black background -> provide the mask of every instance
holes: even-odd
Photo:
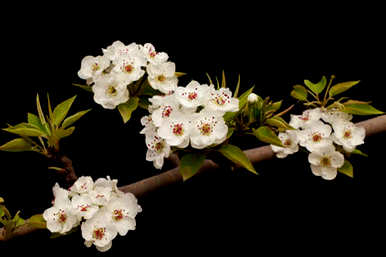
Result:
[[[232,21],[205,33],[201,33],[203,27],[167,29],[159,24],[149,28],[143,36],[127,29],[113,36],[88,31],[84,26],[84,35],[71,34],[71,28],[61,27],[60,33],[53,29],[35,27],[34,34],[27,34],[28,29],[22,30],[16,39],[11,32],[0,44],[4,52],[2,74],[0,110],[0,126],[5,127],[7,123],[15,124],[26,120],[26,112],[35,112],[35,93],[40,93],[43,102],[48,91],[53,102],[58,103],[74,95],[79,95],[71,112],[92,108],[92,112],[79,121],[74,135],[62,141],[62,149],[73,161],[78,175],[91,175],[94,179],[108,175],[119,180],[119,185],[125,185],[159,173],[145,158],[146,149],[138,121],[145,111],[136,112],[129,123],[124,126],[117,111],[109,111],[94,103],[90,94],[72,86],[71,82],[83,82],[76,76],[83,56],[103,54],[100,49],[119,39],[127,44],[152,42],[157,50],[167,52],[179,71],[189,74],[180,80],[180,85],[186,85],[191,79],[206,82],[205,72],[218,76],[224,68],[229,77],[230,88],[236,83],[237,74],[241,73],[243,91],[256,84],[255,92],[262,96],[270,96],[275,100],[284,99],[284,107],[296,102],[289,97],[292,85],[301,83],[305,79],[316,81],[324,75],[336,74],[337,81],[361,80],[360,85],[350,91],[349,95],[358,100],[372,100],[379,109],[386,110],[384,96],[385,53],[382,32],[373,26],[360,29],[360,23],[349,26],[345,20],[339,26],[335,24],[299,29],[298,24],[308,24],[308,19],[283,27],[287,21],[272,29],[252,20],[237,26]],[[281,251],[290,252],[329,251],[336,246],[343,250],[362,248],[372,251],[379,247],[384,238],[384,217],[385,187],[384,146],[386,142],[384,134],[366,139],[366,144],[360,148],[369,155],[369,159],[357,155],[352,160],[355,170],[354,180],[339,174],[335,181],[326,181],[312,175],[306,154],[299,153],[284,160],[275,159],[254,165],[261,175],[255,176],[244,170],[233,172],[226,170],[196,177],[187,182],[159,190],[138,200],[144,211],[137,216],[137,230],[114,240],[112,249],[105,256],[116,256],[120,253],[133,254],[222,254],[236,251],[241,256],[266,250],[275,253]],[[50,206],[52,195],[51,189],[58,178],[53,172],[46,169],[48,161],[34,153],[2,153],[0,155],[0,193],[13,213],[20,209],[24,218],[43,211]],[[66,237],[50,240],[48,232],[42,231],[0,245],[1,250],[16,254],[27,249],[32,253],[96,255],[96,248],[87,249],[79,232]],[[248,138],[239,142],[243,148],[261,145],[255,140]],[[0,142],[4,143],[14,138],[5,132],[0,132]]]

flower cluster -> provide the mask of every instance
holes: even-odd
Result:
[[[148,43],[144,45],[133,43],[126,45],[119,41],[117,41],[103,50],[103,56],[87,56],[82,60],[80,69],[78,75],[81,79],[85,79],[89,85],[93,85],[92,88],[95,102],[107,109],[113,109],[120,104],[127,102],[129,99],[129,92],[128,87],[141,78],[147,73],[149,82],[152,87],[164,93],[168,93],[176,89],[178,80],[175,74],[176,69],[174,62],[168,62],[168,54],[161,52],[157,52],[152,44]]]
[[[344,156],[341,152],[353,152],[357,146],[364,143],[365,133],[365,128],[355,126],[351,121],[352,115],[336,110],[327,110],[319,108],[304,111],[302,115],[291,115],[290,125],[296,130],[288,130],[283,133],[279,133],[279,137],[285,147],[281,147],[272,145],[272,148],[278,158],[283,158],[298,151],[299,145],[306,148],[310,152],[308,159],[311,165],[311,169],[314,175],[319,176],[327,180],[331,180],[335,178],[337,174],[337,169],[343,166],[344,162]]]
[[[80,177],[69,190],[62,189],[57,183],[53,188],[54,198],[52,207],[48,209],[43,213],[43,217],[46,221],[47,225],[47,229],[54,233],[65,234],[81,224],[82,237],[85,239],[85,245],[89,247],[94,244],[99,251],[106,251],[110,249],[112,245],[112,241],[118,234],[122,236],[126,235],[129,230],[135,230],[136,223],[135,218],[137,213],[141,212],[141,207],[137,204],[137,200],[133,194],[121,192],[117,187],[117,180],[112,180],[108,177],[99,179],[94,182],[91,177]]]
[[[164,158],[168,157],[172,147],[181,148],[186,148],[190,145],[196,149],[203,149],[207,147],[220,144],[226,140],[228,129],[223,117],[226,112],[235,112],[239,110],[239,100],[232,97],[232,92],[227,88],[221,88],[217,90],[211,85],[200,84],[196,81],[192,81],[185,87],[177,87],[175,91],[169,94],[158,96],[154,96],[148,100],[152,103],[149,107],[150,115],[143,117],[141,121],[144,128],[140,133],[146,135],[146,144],[148,148],[146,159],[153,162],[155,167],[159,169],[163,167]]]

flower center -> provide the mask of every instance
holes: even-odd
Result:
[[[218,105],[223,105],[227,102],[226,101],[222,96],[219,96],[215,97],[215,103]]]
[[[163,75],[159,75],[157,78],[158,81],[160,82],[164,82],[166,79],[167,78]]]
[[[123,215],[122,210],[114,210],[113,213],[113,218],[115,221],[119,221],[119,220],[123,219]]]
[[[62,222],[62,224],[66,222],[67,218],[67,215],[62,211],[57,215],[59,215],[58,219],[61,224]]]
[[[126,65],[124,68],[126,72],[127,73],[131,73],[134,69],[135,68],[131,65]]]
[[[117,91],[115,87],[111,85],[111,87],[110,85],[106,91],[107,95],[114,96],[116,96],[118,92]]]
[[[327,167],[331,166],[331,162],[330,158],[326,157],[323,157],[320,161],[320,165],[326,167]]]
[[[322,138],[320,134],[318,132],[316,135],[315,133],[312,137],[313,142],[320,142]]]
[[[83,205],[79,206],[81,212],[86,212],[90,206],[88,205]]]
[[[101,240],[104,236],[105,234],[105,230],[107,229],[103,228],[98,228],[94,230],[93,233],[93,238],[97,240]]]
[[[93,72],[95,72],[99,70],[100,68],[99,64],[98,63],[94,63],[91,68]]]
[[[173,110],[174,109],[170,106],[166,106],[163,111],[162,114],[163,119],[165,117],[169,117],[171,113]]]
[[[157,142],[154,147],[155,151],[157,152],[161,152],[164,147],[164,146],[163,142]]]
[[[173,134],[177,135],[178,136],[182,136],[184,134],[184,130],[182,124],[175,124],[173,128]]]
[[[188,94],[188,98],[189,100],[193,100],[197,98],[197,93],[196,92],[192,92]]]
[[[153,58],[157,55],[155,51],[154,52],[150,52],[150,57]]]
[[[345,136],[343,137],[347,139],[352,137],[352,134],[350,130],[346,130],[348,131],[345,131],[344,135]]]
[[[206,123],[204,124],[200,127],[201,134],[207,136],[211,134],[212,129],[210,125],[211,124]]]
[[[286,146],[290,146],[292,142],[290,139],[286,139],[288,140],[285,140],[284,145]]]

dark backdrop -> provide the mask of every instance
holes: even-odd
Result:
[[[197,32],[185,33],[176,32],[175,38],[146,36],[138,37],[129,31],[122,37],[103,38],[100,34],[79,37],[46,33],[15,40],[11,37],[1,42],[1,47],[5,53],[3,60],[0,111],[0,126],[5,127],[7,122],[13,124],[26,120],[26,112],[35,112],[35,93],[40,93],[42,100],[48,91],[53,102],[57,103],[74,95],[79,95],[71,111],[93,108],[92,112],[79,121],[74,135],[62,141],[62,149],[73,161],[78,175],[91,175],[94,179],[108,175],[119,180],[119,185],[128,184],[159,173],[145,158],[146,149],[138,120],[146,112],[136,111],[131,121],[124,126],[117,111],[109,111],[94,103],[90,94],[72,86],[71,82],[82,82],[76,75],[84,56],[101,54],[101,49],[118,39],[127,44],[152,42],[158,50],[168,52],[171,60],[177,63],[177,70],[189,74],[180,80],[181,86],[193,79],[206,83],[205,71],[216,76],[225,70],[232,86],[240,72],[244,91],[255,83],[257,94],[277,100],[284,99],[284,107],[296,102],[289,97],[292,85],[302,82],[305,78],[316,81],[323,75],[336,74],[337,81],[361,80],[360,86],[349,91],[358,100],[372,100],[377,107],[386,111],[383,91],[385,50],[379,32],[359,33],[342,29],[337,32],[337,36],[328,33],[328,28],[321,28],[323,36],[307,31],[296,33],[292,30],[263,31],[250,26],[250,31],[242,36],[237,30],[224,33],[201,35]],[[326,181],[312,175],[306,155],[300,153],[283,160],[272,160],[254,165],[261,175],[255,176],[244,170],[233,172],[227,170],[195,177],[186,183],[170,186],[138,200],[144,211],[137,216],[137,230],[114,240],[112,250],[106,255],[117,256],[125,251],[130,255],[157,254],[161,255],[190,253],[219,255],[237,250],[240,256],[265,250],[302,252],[310,249],[317,251],[339,246],[341,250],[365,247],[371,250],[379,245],[382,239],[377,232],[384,233],[384,211],[385,187],[384,146],[386,141],[384,134],[368,138],[361,148],[369,157],[355,156],[352,160],[355,170],[354,180],[339,174],[335,181]],[[0,195],[6,199],[7,205],[12,212],[22,209],[22,217],[28,217],[49,207],[52,196],[51,188],[58,179],[52,171],[47,171],[47,161],[35,153],[8,153],[0,152]],[[46,230],[0,245],[0,249],[15,253],[28,248],[31,253],[68,254],[94,255],[97,250],[84,247],[80,233],[56,239],[49,239]],[[258,141],[249,139],[239,142],[244,148],[259,146]],[[6,142],[14,137],[4,132],[0,132],[0,143]]]

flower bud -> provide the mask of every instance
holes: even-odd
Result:
[[[252,94],[249,94],[248,98],[248,102],[250,103],[254,103],[258,101],[258,95],[254,93],[250,93]]]

